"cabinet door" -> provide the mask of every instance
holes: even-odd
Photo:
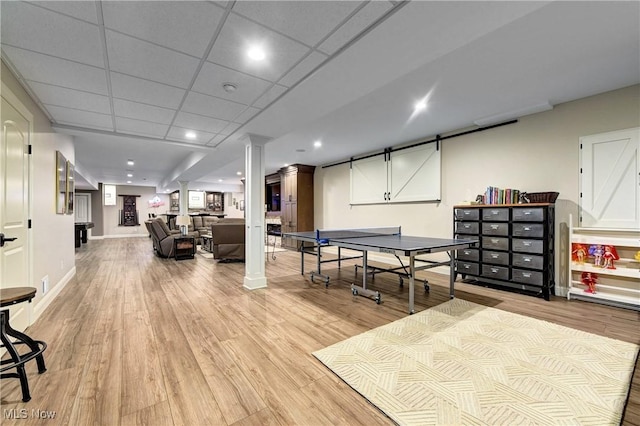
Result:
[[[297,173],[286,173],[283,180],[284,186],[283,192],[284,194],[284,198],[281,202],[286,202],[297,201]]]
[[[635,229],[640,228],[640,176],[638,172],[640,168],[640,128],[629,129],[588,136],[580,138],[580,163],[582,171],[580,181],[580,191],[582,195],[580,200],[581,216],[581,226],[587,227]]]
[[[297,202],[283,202],[281,221],[282,233],[297,232]],[[296,248],[296,240],[286,237],[282,237],[282,246],[289,248]]]
[[[385,203],[387,198],[387,162],[382,154],[377,156],[352,162],[350,173],[350,204],[356,204]]]
[[[440,152],[435,142],[411,148],[392,152],[389,167],[388,187],[389,195],[388,200],[392,202],[404,202],[440,200],[441,195],[440,180],[440,169],[441,165]]]

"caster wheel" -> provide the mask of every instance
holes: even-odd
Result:
[[[377,297],[373,300],[375,300],[376,304],[380,305],[381,303],[381,298],[379,297]]]
[[[353,296],[357,296],[358,295],[358,291],[356,289],[352,289],[352,292]]]
[[[402,277],[400,277],[399,280],[399,286],[402,287],[403,287],[404,283],[404,281]]]
[[[427,293],[430,289],[430,286],[426,283],[424,285],[424,289]]]
[[[328,288],[329,284],[329,282],[325,282],[325,288]]]

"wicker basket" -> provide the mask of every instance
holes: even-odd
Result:
[[[536,193],[526,193],[526,197],[528,198],[530,203],[555,203],[555,202],[559,195],[559,192],[538,192]]]

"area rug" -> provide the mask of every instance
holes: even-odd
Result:
[[[569,424],[600,425],[619,424],[628,392],[638,349],[637,345],[600,336],[457,299],[445,303],[353,337],[313,353],[325,365],[395,422],[402,425],[478,425]]]

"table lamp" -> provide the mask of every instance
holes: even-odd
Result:
[[[186,237],[187,233],[188,226],[190,223],[190,217],[185,215],[181,215],[176,217],[176,225],[180,227],[181,235]]]

